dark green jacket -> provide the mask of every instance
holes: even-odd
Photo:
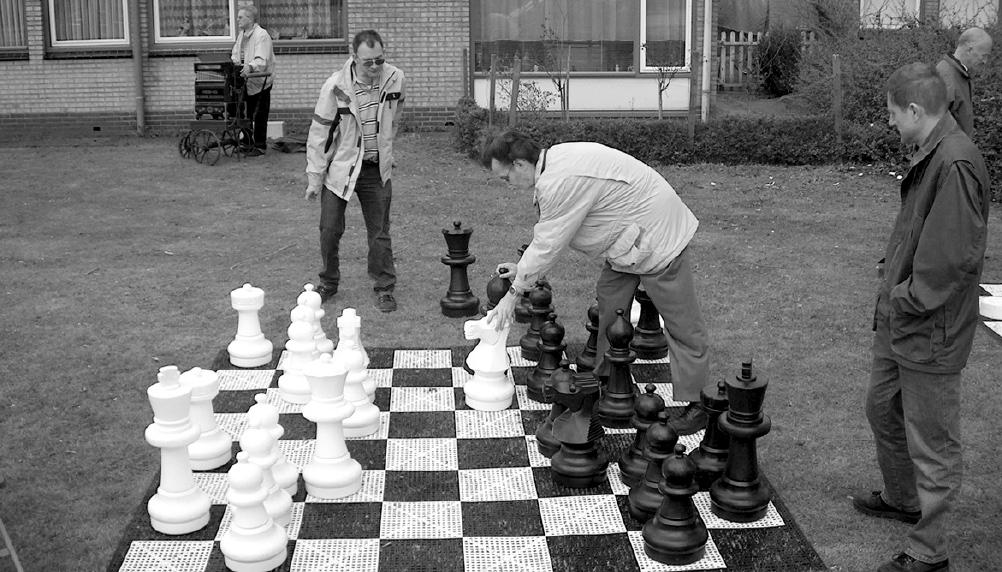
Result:
[[[978,320],[979,285],[985,252],[990,191],[988,175],[980,152],[948,112],[912,157],[900,189],[902,203],[886,251],[885,276],[879,291],[874,322],[889,328],[891,349],[901,366],[933,373],[955,373],[963,369],[970,353]]]
[[[970,76],[966,68],[952,55],[945,55],[936,66],[936,70],[946,84],[947,92],[947,102],[949,110],[961,128],[969,137],[974,138],[974,121],[972,97],[972,86]]]

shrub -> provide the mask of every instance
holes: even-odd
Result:
[[[770,95],[777,97],[789,94],[794,91],[798,78],[799,70],[801,37],[798,30],[787,28],[776,28],[766,33],[761,39],[756,51],[759,71],[764,91]]]

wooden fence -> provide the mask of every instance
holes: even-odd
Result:
[[[760,80],[757,68],[756,57],[757,46],[765,33],[759,32],[731,31],[726,32],[722,30],[718,44],[718,56],[719,64],[718,87],[725,90],[742,89],[753,89],[757,87]],[[801,30],[801,53],[804,54],[814,49],[817,43],[816,34],[810,30]]]

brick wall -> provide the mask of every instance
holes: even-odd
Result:
[[[0,61],[0,76],[6,79],[0,86],[0,131],[5,139],[26,132],[58,130],[61,125],[74,132],[102,133],[135,132],[136,124],[133,59],[120,52],[112,57],[46,58],[43,0],[25,0],[28,47],[28,59]],[[466,92],[463,50],[469,46],[469,0],[378,0],[367,2],[347,0],[348,38],[361,29],[374,28],[385,38],[388,59],[403,70],[408,79],[405,124],[408,129],[442,129],[451,121],[454,104]],[[151,2],[139,0],[141,34],[143,38],[143,75],[146,124],[153,131],[181,130],[193,116],[195,55],[149,54]],[[275,88],[272,94],[272,114],[275,119],[287,121],[287,131],[307,125],[322,82],[347,59],[346,47],[339,54],[279,54]],[[215,51],[228,54],[228,48]]]

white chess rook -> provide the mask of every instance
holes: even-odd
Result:
[[[272,468],[278,460],[273,447],[274,440],[270,432],[265,429],[255,426],[250,426],[244,432],[240,439],[241,450],[248,452],[248,461],[261,469],[262,475],[262,485],[268,493],[264,503],[265,508],[270,517],[278,524],[282,526],[288,525],[291,520],[292,499],[289,493],[278,485],[273,476]]]
[[[286,345],[287,352],[282,364],[283,372],[278,381],[281,398],[289,403],[306,404],[310,398],[309,384],[303,374],[303,370],[311,361],[317,357],[313,326],[309,320],[312,316],[312,312],[306,306],[298,306],[291,312],[292,322],[287,331],[289,339]]]
[[[189,417],[191,390],[179,383],[180,374],[176,366],[167,366],[159,369],[158,382],[147,389],[148,397],[154,412],[154,422],[145,430],[145,438],[149,444],[161,450],[161,474],[159,487],[148,503],[148,510],[153,528],[160,533],[175,535],[187,534],[203,528],[209,521],[210,498],[194,483],[187,447],[199,438],[199,428],[192,423]]]
[[[354,340],[349,340],[349,345],[341,356],[333,358],[347,371],[344,389],[344,398],[355,407],[355,412],[343,423],[345,437],[361,437],[375,433],[379,428],[379,409],[369,398],[364,387],[364,381],[369,378],[363,365],[364,357]]]
[[[264,292],[260,288],[256,288],[248,283],[230,292],[232,306],[238,313],[238,324],[237,333],[234,339],[228,346],[230,361],[234,366],[247,368],[261,366],[272,360],[273,344],[262,334],[258,313],[264,303]]]
[[[190,416],[192,421],[200,430],[200,437],[187,448],[192,469],[202,471],[217,468],[229,462],[232,457],[232,438],[219,428],[215,419],[213,408],[213,399],[218,395],[219,389],[218,375],[213,371],[196,367],[180,374],[180,383],[191,389],[191,401]]]
[[[342,355],[346,352],[356,351],[362,354],[362,368],[367,370],[371,361],[361,341],[361,319],[354,308],[345,308],[337,319],[339,341],[335,353],[335,360],[344,361]],[[374,401],[376,382],[370,376],[366,376],[363,385],[370,402]]]
[[[346,445],[342,423],[354,412],[354,407],[344,400],[344,390],[347,371],[328,354],[324,354],[307,367],[306,373],[312,392],[312,399],[303,409],[303,416],[317,425],[314,455],[302,471],[307,492],[317,498],[328,499],[340,498],[356,493],[361,487],[362,469],[360,464],[351,457]]]
[[[298,481],[299,469],[287,460],[279,447],[278,442],[286,431],[279,423],[279,415],[278,408],[267,402],[267,394],[260,393],[255,395],[256,404],[249,408],[247,416],[247,426],[257,426],[266,430],[272,435],[272,453],[277,459],[272,468],[272,474],[277,484],[292,496],[298,492]]]
[[[480,341],[467,357],[466,363],[474,373],[472,378],[463,385],[466,404],[473,409],[483,411],[500,411],[508,408],[511,404],[515,389],[514,384],[507,374],[510,368],[506,345],[508,334],[508,327],[499,332],[486,322],[486,317],[478,320],[469,320],[464,323],[464,335],[466,339],[479,339]]]
[[[263,475],[259,467],[248,461],[248,454],[243,451],[237,454],[237,463],[232,466],[228,473],[229,487],[225,496],[233,515],[230,526],[220,539],[220,547],[227,568],[236,572],[267,572],[281,565],[288,556],[288,537],[286,531],[270,517],[264,506],[268,493],[262,485]]]

